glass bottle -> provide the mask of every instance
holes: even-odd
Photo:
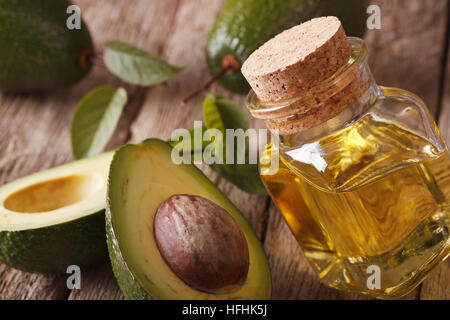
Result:
[[[367,61],[367,50],[362,39],[348,37],[352,53],[347,62],[332,75],[306,92],[287,101],[262,102],[253,90],[248,94],[247,107],[254,116],[265,120],[266,125],[279,139],[279,143],[268,145],[260,159],[260,175],[266,187],[309,261],[323,283],[338,289],[362,293],[379,298],[394,298],[407,294],[421,282],[433,267],[446,258],[450,252],[449,228],[450,224],[450,158],[448,149],[433,119],[423,101],[412,93],[399,89],[378,86],[372,76]],[[316,105],[330,106],[330,118],[306,128],[286,125],[300,117],[297,112],[299,106],[306,104],[312,91],[321,93]],[[335,111],[336,98],[345,105]],[[279,158],[278,170],[274,170],[273,160]]]

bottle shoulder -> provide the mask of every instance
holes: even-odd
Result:
[[[346,128],[315,141],[304,144],[298,147],[290,148],[280,145],[281,160],[292,171],[301,176],[318,187],[333,192],[339,191],[344,192],[371,182],[394,171],[410,165],[419,163],[440,155],[445,148],[441,148],[426,138],[410,128],[402,127],[402,119],[397,117],[388,117],[375,108]],[[403,110],[407,113],[414,111]]]
[[[380,87],[380,94],[373,105],[371,106],[370,111],[378,117],[394,124],[413,134],[417,135],[423,138],[440,150],[446,149],[446,145],[438,129],[433,117],[425,103],[422,99],[413,93],[402,89],[387,87]]]

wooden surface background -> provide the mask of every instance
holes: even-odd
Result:
[[[147,88],[127,87],[130,99],[116,133],[108,147],[112,149],[128,142],[138,142],[149,137],[168,138],[174,128],[191,128],[194,120],[202,119],[202,95],[183,105],[179,102],[185,95],[205,81],[208,76],[204,53],[205,38],[224,0],[120,0],[98,1],[76,0],[95,40],[96,47],[99,51],[106,40],[119,39],[143,48],[163,57],[173,64],[186,67],[185,71],[164,85]],[[444,136],[450,140],[450,63],[447,63],[449,6],[449,0],[372,0],[381,7],[382,29],[367,32],[366,40],[371,53],[370,64],[378,83],[410,90],[424,99],[438,122]],[[82,96],[97,85],[105,84],[120,85],[105,69],[95,68],[87,78],[73,87],[32,95],[0,94],[0,185],[30,173],[54,166],[71,160],[69,125],[72,111]],[[366,299],[365,297],[336,291],[321,284],[308,265],[294,238],[269,198],[246,194],[207,169],[206,174],[220,187],[246,216],[264,245],[271,266],[274,299]],[[109,260],[82,270],[82,289],[69,291],[66,286],[66,275],[46,276],[21,272],[0,264],[0,299],[124,299],[110,270]],[[450,299],[450,260],[435,269],[423,284],[405,298],[410,299]],[[219,93],[233,99],[243,106],[243,97],[219,89]]]

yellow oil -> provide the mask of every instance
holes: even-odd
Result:
[[[397,125],[368,114],[352,125],[318,140],[296,148],[293,142],[289,148],[291,137],[284,137],[284,147],[279,150],[268,145],[260,162],[261,176],[270,194],[316,272],[324,283],[337,288],[362,292],[378,297],[395,297],[405,294],[417,286],[433,265],[441,261],[449,254],[450,200],[450,157],[447,149],[441,150],[425,139]],[[367,287],[368,267],[375,265],[380,269],[381,287],[376,289]],[[271,152],[278,152],[281,161],[277,173],[273,175],[265,175],[270,168]]]

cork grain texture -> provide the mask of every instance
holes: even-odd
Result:
[[[331,76],[341,67],[347,63],[351,53],[351,48],[341,23],[336,17],[321,17],[309,21],[282,32],[264,44],[251,55],[243,65],[242,72],[259,98],[265,102],[276,102],[291,99],[310,89]]]

